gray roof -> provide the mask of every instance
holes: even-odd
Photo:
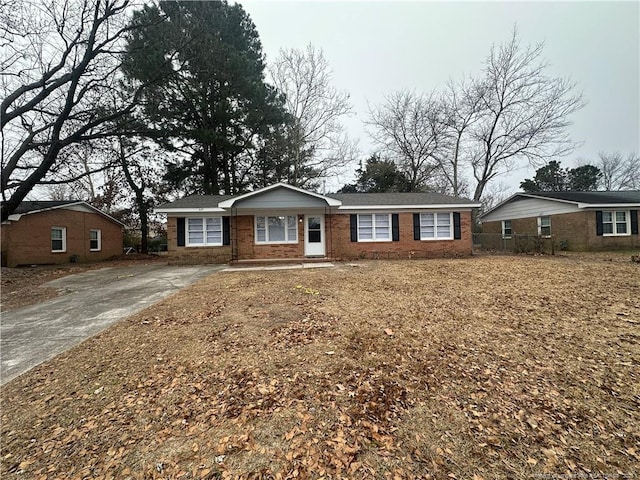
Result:
[[[438,193],[340,193],[325,195],[341,201],[343,206],[360,206],[393,205],[438,205],[447,204],[458,205],[476,203],[468,199],[455,197]]]
[[[523,194],[540,197],[582,203],[605,204],[626,203],[640,203],[640,191],[598,191],[582,192],[572,191],[570,192],[535,192]]]
[[[75,204],[79,203],[79,200],[68,200],[66,201],[23,201],[19,204],[14,213],[17,214],[23,214],[31,212],[36,211],[55,208],[66,205]]]
[[[160,205],[156,208],[213,208],[218,207],[218,203],[233,197],[232,195],[199,195],[195,194]]]
[[[430,205],[441,205],[445,204],[458,205],[466,205],[476,203],[468,199],[455,197],[437,193],[334,193],[323,196],[336,199],[342,202],[342,206],[359,206]],[[182,209],[213,208],[217,207],[219,202],[233,198],[233,195],[191,195],[180,199],[160,205],[155,208],[159,209],[168,208]]]

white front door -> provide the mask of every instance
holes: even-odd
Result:
[[[305,215],[305,256],[325,256],[324,215]]]

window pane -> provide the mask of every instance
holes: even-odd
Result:
[[[221,228],[221,217],[213,217],[211,218],[207,218],[206,221],[207,227],[207,231],[213,231],[220,230]]]
[[[308,242],[311,243],[321,243],[321,232],[318,230],[309,230],[308,233]]]
[[[616,233],[619,234],[626,234],[627,232],[627,226],[626,222],[624,223],[616,223]]]
[[[60,229],[52,229],[51,232],[51,236],[52,240],[61,240],[62,238],[62,230]]]
[[[550,217],[546,216],[545,217],[541,217],[540,220],[541,227],[546,227],[550,226]]]
[[[258,229],[265,229],[265,217],[263,216],[259,216],[261,217],[256,217],[256,225]]]
[[[375,235],[375,239],[378,240],[388,240],[390,237],[389,230],[388,226],[383,228],[376,228]]]
[[[376,227],[388,227],[389,225],[389,216],[387,215],[375,215],[375,221]]]
[[[603,233],[606,234],[612,234],[613,232],[613,224],[611,223],[603,223]]]
[[[260,229],[258,230],[257,231],[257,241],[260,242],[266,242],[266,232],[264,229]]]
[[[612,222],[613,217],[612,216],[612,212],[610,211],[603,211],[602,218],[604,223],[605,222]]]
[[[268,234],[269,242],[285,242],[285,217],[268,217]]]
[[[624,211],[619,211],[614,213],[616,213],[616,222],[626,222],[626,212]]]
[[[188,226],[189,230],[197,230],[202,231],[203,229],[203,219],[201,218],[189,218],[188,221]]]
[[[373,215],[358,215],[358,240],[373,240]]]
[[[421,238],[434,238],[434,234],[435,230],[433,226],[423,226],[420,231],[421,233]]]
[[[445,214],[441,213],[437,215],[437,223],[438,227],[445,226],[449,226],[450,224],[450,218],[451,218],[449,214]]]
[[[287,219],[287,240],[293,242],[297,241],[297,217],[295,216],[288,216]]]
[[[450,227],[448,226],[438,226],[437,233],[437,237],[440,238],[447,238],[451,237]]]
[[[542,226],[541,229],[541,235],[544,236],[549,236],[551,235],[551,231],[550,227],[546,226]]]
[[[90,239],[93,240],[97,240],[98,238],[98,231],[94,230],[91,230],[90,233]]]
[[[191,244],[200,244],[204,243],[204,232],[200,231],[189,231],[189,236],[188,236],[190,245]]]
[[[359,215],[358,218],[358,222],[360,227],[371,227],[373,224],[372,215]]]
[[[428,213],[426,214],[421,214],[421,225],[426,226],[433,226],[434,224],[434,214]]]

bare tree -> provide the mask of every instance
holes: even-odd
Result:
[[[640,156],[634,153],[628,154],[625,158],[620,152],[610,153],[600,152],[596,164],[602,173],[601,182],[603,188],[608,191],[619,190],[640,190]]]
[[[473,125],[471,137],[473,151],[471,161],[475,183],[474,200],[480,200],[489,182],[497,176],[507,172],[520,160],[526,160],[532,165],[539,165],[549,159],[566,155],[575,149],[576,143],[570,140],[567,130],[571,124],[570,116],[585,105],[582,95],[574,92],[575,84],[566,79],[549,77],[546,73],[547,66],[541,59],[543,45],[521,47],[515,28],[511,40],[497,47],[493,47],[485,63],[484,76],[477,83],[476,89],[482,92],[479,120]]]
[[[485,93],[482,89],[483,85],[469,78],[469,80],[456,83],[450,80],[447,84],[445,92],[442,99],[444,111],[445,133],[444,137],[446,142],[443,154],[439,157],[439,161],[443,176],[449,185],[451,192],[456,197],[468,192],[468,182],[463,173],[465,161],[469,156],[467,138],[471,129],[480,117],[481,103]]]
[[[89,0],[49,1],[28,0],[14,3],[15,9],[12,15],[0,15],[0,39],[3,43],[0,60],[2,100],[0,106],[1,153],[2,165],[1,183],[3,200],[2,209],[2,221],[8,217],[31,190],[64,160],[63,152],[72,145],[114,134],[114,121],[132,111],[137,101],[136,92],[114,105],[106,92],[119,89],[118,74],[123,37],[138,26],[127,23],[127,14],[131,0]]]
[[[395,161],[399,169],[409,179],[412,191],[427,187],[439,173],[440,163],[443,153],[446,126],[443,105],[434,93],[427,95],[403,90],[389,94],[383,104],[370,108],[367,125],[372,128],[370,135],[373,141],[391,158]]]
[[[289,180],[292,184],[302,186],[310,180],[335,174],[355,159],[357,152],[356,144],[345,135],[341,119],[352,112],[348,93],[339,90],[332,86],[332,72],[323,52],[309,44],[304,51],[296,49],[281,49],[278,58],[268,67],[270,79],[279,92],[285,95],[285,106],[292,119],[288,136],[291,152]]]

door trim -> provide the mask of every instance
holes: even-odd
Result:
[[[325,219],[325,214],[304,214],[304,253],[306,257],[325,257],[326,255]],[[313,217],[320,219],[320,224],[321,242],[310,244],[308,241],[308,218]],[[317,246],[319,247],[316,251],[312,249]]]

